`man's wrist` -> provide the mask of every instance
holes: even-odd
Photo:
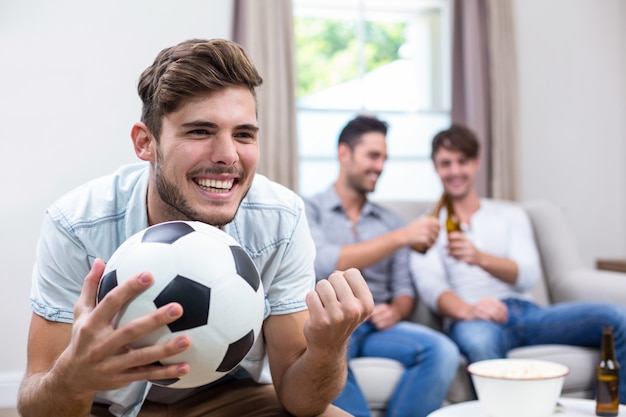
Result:
[[[485,270],[487,270],[490,264],[489,256],[486,254],[477,250],[476,255],[476,260],[477,260],[476,264],[480,267]]]
[[[45,377],[50,388],[56,392],[61,393],[70,403],[75,404],[78,408],[81,404],[90,407],[96,395],[96,391],[88,390],[83,386],[74,384],[74,379],[58,369],[60,361],[59,360]]]
[[[473,319],[473,305],[467,304],[460,309],[458,319],[461,320],[469,320]]]

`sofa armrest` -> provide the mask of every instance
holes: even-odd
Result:
[[[559,278],[559,275],[570,270],[586,267],[583,262],[575,234],[564,213],[559,207],[549,201],[540,200],[522,203],[531,221],[538,249],[540,253],[545,274],[552,279]]]
[[[563,274],[558,280],[550,281],[550,291],[553,302],[576,301],[594,301],[612,303],[618,304],[626,306],[626,273],[591,269],[592,268],[578,268]]]

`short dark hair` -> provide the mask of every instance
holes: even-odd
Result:
[[[232,86],[246,86],[256,99],[255,88],[262,84],[262,79],[241,46],[234,42],[222,39],[191,39],[162,50],[151,65],[142,72],[138,85],[138,93],[143,103],[141,119],[158,141],[160,134],[163,116],[178,110],[185,102],[201,94]]]
[[[448,150],[461,152],[467,159],[475,159],[479,156],[480,145],[475,134],[470,129],[463,125],[459,124],[453,124],[447,129],[441,131],[434,136],[431,147],[431,158],[434,162],[435,155],[440,148],[444,148]]]
[[[362,135],[371,132],[379,132],[386,136],[388,128],[388,124],[387,123],[372,116],[359,115],[346,124],[340,133],[338,140],[338,145],[344,143],[352,150],[361,141]]]

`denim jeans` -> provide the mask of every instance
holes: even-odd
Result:
[[[395,390],[387,407],[386,417],[424,417],[441,406],[446,397],[450,385],[459,366],[459,352],[457,347],[446,335],[419,324],[408,322],[401,322],[388,329],[379,331],[370,322],[365,322],[356,329],[350,339],[348,349],[348,359],[359,357],[381,357],[395,359],[404,365],[405,371]],[[363,394],[357,383],[351,370],[349,369],[348,380],[344,389],[333,403],[357,417],[370,417],[370,412]]]
[[[470,363],[487,359],[504,358],[509,350],[517,347],[544,344],[562,344],[589,347],[600,347],[603,326],[612,326],[614,334],[614,342],[618,361],[621,365],[620,374],[620,403],[626,403],[626,308],[620,305],[591,302],[571,302],[554,304],[548,307],[541,307],[527,301],[512,299],[502,300],[508,307],[509,317],[507,322],[502,324],[484,320],[458,321],[451,325],[449,334],[459,347]]]

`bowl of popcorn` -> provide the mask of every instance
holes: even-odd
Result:
[[[553,414],[560,395],[565,377],[570,372],[568,367],[556,362],[531,359],[494,359],[475,362],[469,365],[467,369],[470,375],[480,403],[489,417],[547,417]]]

